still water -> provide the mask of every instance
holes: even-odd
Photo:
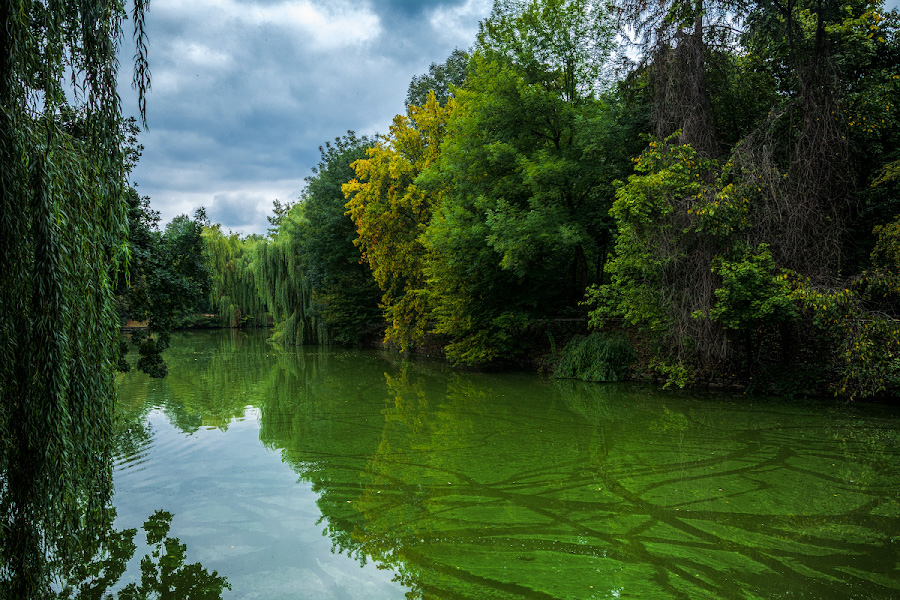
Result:
[[[171,374],[159,381],[137,372],[119,376],[120,446],[115,475],[117,527],[137,527],[158,508],[173,514],[171,533],[187,546],[187,558],[229,579],[223,598],[413,598],[882,599],[900,598],[900,411],[886,407],[662,392],[649,387],[556,381],[535,374],[466,372],[428,361],[403,361],[393,354],[335,348],[278,349],[266,343],[266,332],[216,331],[176,335],[167,356]],[[140,576],[133,563],[125,578]]]

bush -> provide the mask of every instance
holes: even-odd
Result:
[[[563,350],[561,358],[554,374],[555,378],[570,379],[598,382],[613,382],[625,380],[629,368],[636,358],[635,351],[629,340],[620,334],[603,334],[595,332],[587,336],[577,336],[568,343]]]

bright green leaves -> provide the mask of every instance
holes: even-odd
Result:
[[[610,213],[616,221],[617,233],[614,252],[606,266],[611,284],[595,288],[587,299],[599,307],[591,313],[592,324],[600,327],[606,320],[622,317],[629,323],[658,332],[669,331],[676,316],[671,294],[679,293],[666,284],[673,277],[689,277],[687,273],[675,275],[686,254],[694,249],[691,241],[707,221],[708,198],[718,195],[715,186],[705,183],[715,163],[699,157],[690,146],[671,143],[674,136],[665,142],[651,141],[648,147],[635,161],[635,173],[618,189]]]
[[[489,60],[506,60],[518,66],[528,83],[535,83],[559,96],[564,102],[577,103],[593,95],[600,81],[604,63],[612,48],[614,35],[606,4],[592,0],[533,0],[522,2],[495,2],[491,17],[480,25],[478,46]]]
[[[446,349],[451,361],[485,362],[500,356],[512,356],[522,347],[516,341],[535,317],[555,317],[575,307],[598,263],[604,260],[609,228],[605,215],[610,202],[609,189],[604,180],[619,157],[604,155],[609,164],[598,160],[592,134],[606,107],[597,101],[566,102],[559,90],[542,82],[531,83],[521,67],[503,60],[489,60],[479,52],[474,56],[466,87],[457,92],[458,109],[451,116],[440,159],[418,179],[424,186],[442,191],[441,205],[422,238],[428,250],[428,292],[437,332],[451,337]]]
[[[555,316],[577,304],[591,275],[599,272],[610,236],[607,212],[611,200],[610,175],[622,173],[622,156],[598,145],[595,133],[612,123],[605,105],[594,99],[600,70],[612,40],[605,7],[591,1],[557,1],[498,4],[491,18],[482,25],[478,47],[470,60],[464,85],[454,89],[454,98],[442,107],[432,95],[424,105],[410,107],[409,117],[398,116],[384,142],[355,164],[357,178],[344,186],[349,214],[357,227],[359,248],[383,294],[382,304],[388,323],[386,338],[405,349],[421,342],[427,332],[447,335],[447,355],[456,362],[477,363],[516,353],[517,340],[534,316]]]
[[[598,327],[619,319],[649,335],[656,348],[658,369],[668,376],[675,372],[685,382],[689,368],[705,369],[724,357],[725,346],[721,329],[707,320],[691,318],[696,313],[706,314],[714,306],[713,290],[719,287],[718,276],[710,270],[717,256],[726,256],[748,224],[748,202],[739,187],[727,182],[730,174],[714,161],[700,157],[691,146],[674,143],[677,132],[665,142],[651,141],[645,151],[635,161],[635,172],[618,190],[610,213],[615,219],[618,233],[613,254],[607,265],[610,283],[590,289],[586,301],[596,307],[590,314],[592,326]]]
[[[747,332],[763,326],[768,326],[795,319],[799,314],[791,294],[791,287],[783,276],[778,273],[770,252],[765,245],[761,245],[756,252],[747,252],[737,260],[731,261],[722,259],[714,263],[713,269],[722,279],[722,286],[714,291],[717,300],[716,305],[709,313],[709,317],[721,323],[724,328],[738,331]]]

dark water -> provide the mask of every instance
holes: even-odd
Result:
[[[232,587],[223,598],[708,598],[875,599],[900,598],[900,411],[873,406],[666,393],[641,386],[561,382],[530,374],[488,374],[457,371],[435,362],[404,362],[389,354],[341,349],[278,350],[265,343],[265,332],[223,332],[177,335],[167,356],[171,375],[160,381],[135,372],[120,378],[121,452],[116,472],[117,526],[136,527],[157,508],[173,513],[172,533],[187,545],[188,558],[227,577]]]

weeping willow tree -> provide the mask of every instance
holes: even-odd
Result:
[[[126,179],[120,101],[117,91],[117,57],[125,15],[122,2],[107,0],[84,2],[12,0],[0,3],[0,345],[0,597],[30,599],[48,596],[54,576],[50,565],[75,554],[79,530],[100,531],[107,518],[105,507],[111,493],[111,450],[118,326],[110,276],[121,260],[126,237]],[[145,0],[137,0],[132,10],[137,50],[135,81],[144,115],[143,93],[149,83],[144,30]]]
[[[250,268],[257,283],[257,290],[273,317],[275,324],[273,341],[287,345],[298,345],[329,342],[327,324],[317,310],[313,297],[313,291],[304,262],[304,231],[307,225],[302,203],[294,206],[284,218],[272,238],[258,243],[253,249],[253,257]]]
[[[245,323],[260,324],[264,325],[267,321],[266,305],[258,290],[253,271],[250,267],[255,247],[264,242],[258,238],[252,237],[245,239],[234,233],[228,235],[222,234],[219,223],[203,230],[204,256],[210,271],[211,278],[209,294],[210,307],[217,314],[220,325],[227,327],[238,327]]]

